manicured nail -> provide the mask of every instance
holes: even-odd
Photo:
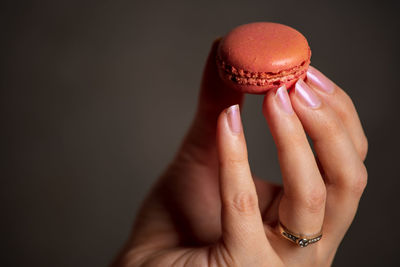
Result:
[[[278,89],[275,94],[275,99],[277,100],[278,104],[285,113],[289,114],[293,114],[293,112],[294,112],[291,104],[290,99],[288,95],[286,86],[284,84],[282,87],[278,88]]]
[[[321,105],[321,101],[320,100],[310,87],[301,79],[300,79],[296,82],[295,89],[295,94],[301,99],[304,104],[312,108],[317,108]]]
[[[240,116],[239,105],[235,104],[237,105],[230,106],[227,110],[227,118],[228,122],[231,132],[235,134],[239,134],[242,130],[242,125]]]
[[[309,68],[307,72],[307,82],[312,85],[312,86],[317,88],[328,93],[332,93],[334,90],[334,83],[319,71],[310,65]]]

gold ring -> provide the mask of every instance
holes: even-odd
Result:
[[[295,243],[301,247],[305,247],[311,244],[318,242],[322,237],[322,229],[319,233],[312,235],[307,235],[295,233],[289,230],[280,222],[279,223],[279,230],[282,236],[294,243]]]

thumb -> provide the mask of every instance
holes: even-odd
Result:
[[[193,122],[185,138],[181,151],[184,150],[185,154],[189,154],[201,161],[209,162],[211,157],[216,159],[215,143],[216,125],[218,116],[222,110],[236,103],[242,103],[244,95],[230,88],[220,79],[216,64],[216,59],[217,51],[220,39],[216,39],[213,43],[204,69],[198,103],[197,111]]]
[[[217,130],[217,145],[219,165],[220,189],[222,208],[221,212],[222,226],[222,237],[223,247],[228,251],[227,255],[231,255],[232,262],[229,266],[237,264],[241,266],[246,262],[246,266],[260,266],[256,262],[266,260],[266,255],[272,255],[270,245],[266,236],[258,203],[258,199],[253,179],[251,173],[248,161],[246,144],[242,128],[239,109],[239,105],[234,105],[222,112],[218,119]]]

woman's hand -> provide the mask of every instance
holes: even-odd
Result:
[[[237,104],[242,104],[243,95],[227,88],[218,77],[215,64],[215,51],[219,42],[215,42],[207,62],[203,78],[196,117],[176,157],[146,199],[137,217],[131,238],[115,262],[115,266],[329,266],[341,241],[352,221],[367,180],[367,173],[363,163],[367,150],[367,141],[351,99],[339,88],[314,68],[310,67],[306,82],[299,81],[289,95],[284,87],[267,93],[264,100],[263,111],[277,146],[283,181],[283,187],[252,177],[248,162],[246,145]],[[279,221],[294,233],[313,234],[323,231],[323,236],[320,241],[303,248],[284,238],[278,230]],[[306,134],[312,139],[316,157],[309,145]]]

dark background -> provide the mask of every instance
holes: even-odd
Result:
[[[369,173],[369,183],[354,222],[337,253],[334,266],[394,266],[398,264],[400,212],[399,205],[399,121],[398,117],[399,85],[399,7],[398,1],[311,1],[129,1],[2,1],[0,5],[0,119],[1,125],[0,242],[0,266],[107,266],[127,238],[137,209],[150,186],[164,169],[175,152],[194,114],[202,69],[212,41],[237,25],[257,21],[272,21],[287,24],[301,31],[309,41],[313,54],[311,63],[345,89],[354,100],[370,143],[369,153],[366,163]],[[247,96],[244,121],[252,169],[257,175],[279,181],[279,169],[274,146],[261,112],[262,96]]]

